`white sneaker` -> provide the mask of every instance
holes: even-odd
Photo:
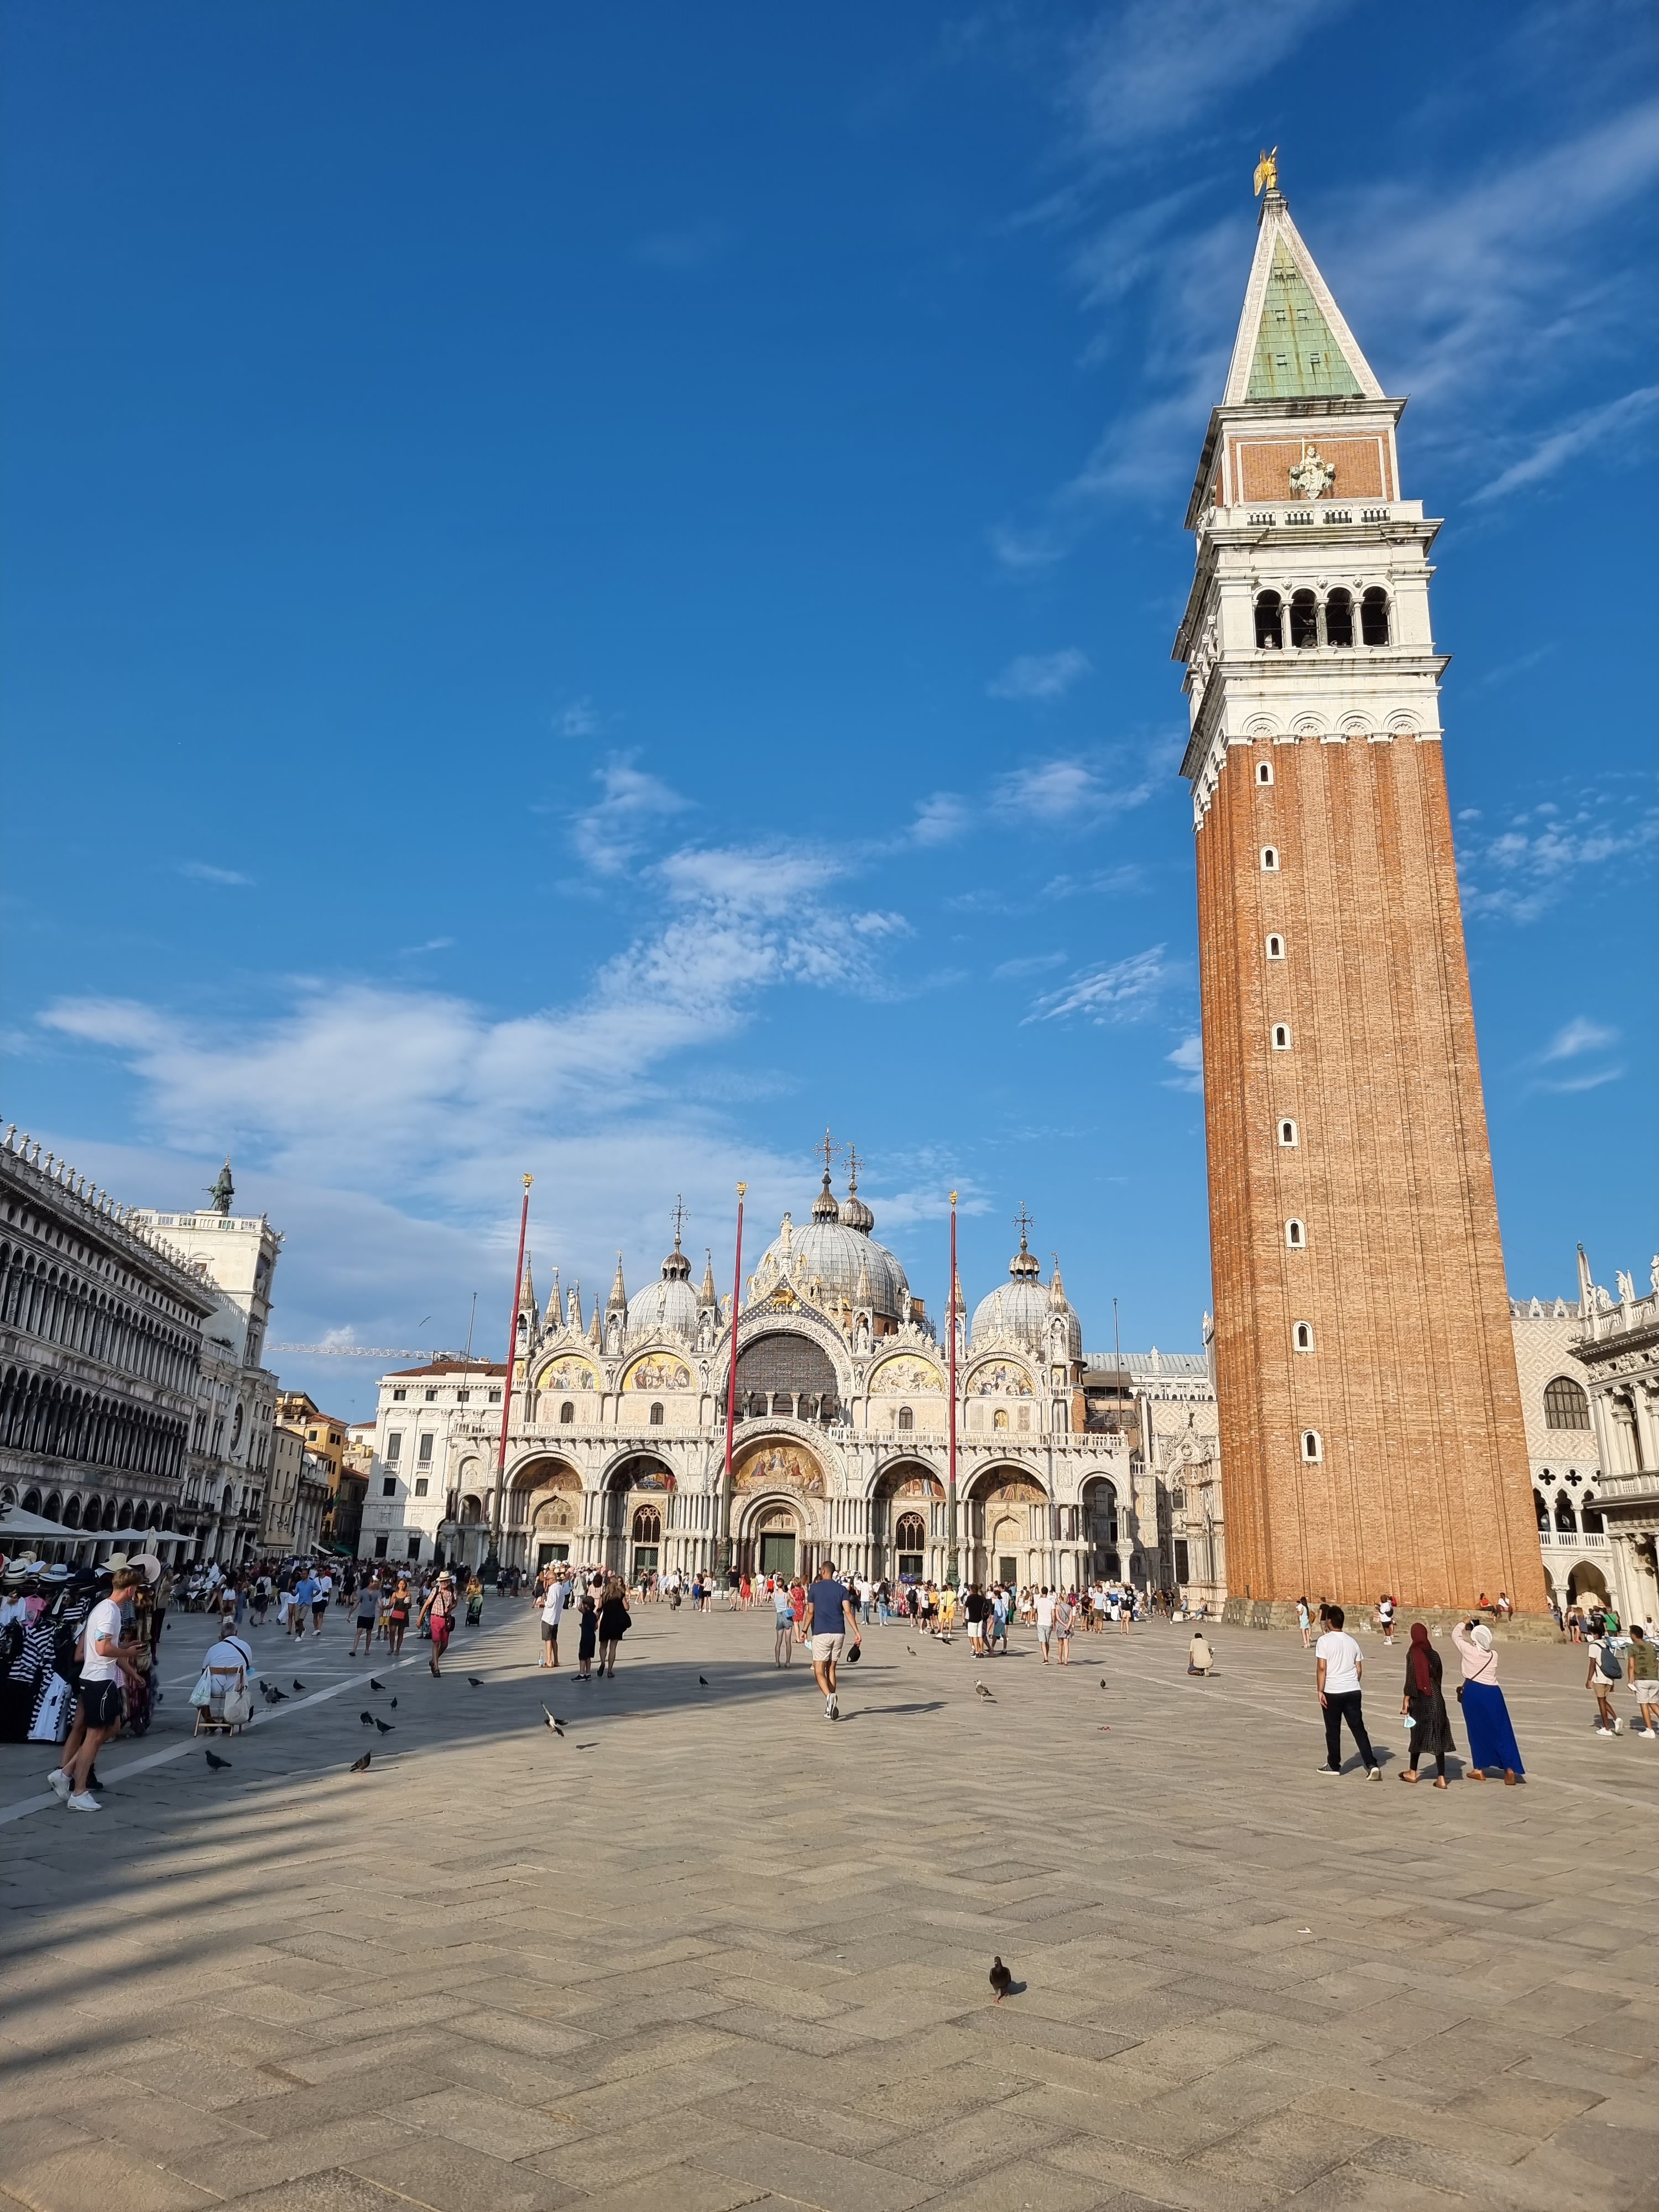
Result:
[[[1613,1733],[1604,1724],[1599,1722],[1595,1727],[1595,1732],[1600,1735],[1607,1736]]]
[[[1623,1724],[1622,1718],[1615,1717],[1613,1725],[1613,1733],[1616,1735],[1622,1734],[1623,1730]]]
[[[52,1770],[47,1778],[49,1787],[61,1802],[67,1802],[72,1791],[72,1784],[70,1776],[59,1766]]]
[[[1380,1781],[1382,1778],[1382,1770],[1380,1765],[1374,1765],[1367,1770],[1366,1778],[1367,1781]]]
[[[102,1809],[100,1802],[87,1790],[69,1796],[66,1801],[68,1809],[82,1813],[93,1813]]]

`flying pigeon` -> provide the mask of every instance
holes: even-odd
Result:
[[[378,1730],[382,1734],[393,1732],[393,1724],[380,1720],[377,1717],[372,1717]]]
[[[483,1686],[480,1678],[473,1677],[469,1675],[467,1679],[471,1686],[477,1687]]]
[[[373,1725],[374,1717],[372,1713],[366,1710],[360,1713],[360,1721],[363,1725]]]
[[[304,1693],[305,1686],[296,1679],[293,1680],[292,1686],[295,1692]]]
[[[209,1748],[204,1753],[209,1768],[215,1771],[228,1769],[231,1763],[216,1755]]]
[[[997,1954],[989,1972],[988,1979],[995,1993],[995,2002],[1000,2003],[1012,1985],[1012,1977],[1010,1970]]]
[[[911,1656],[916,1656],[914,1647],[909,1645],[907,1641],[905,1647],[908,1653]]]
[[[542,1708],[548,1727],[556,1734],[562,1736],[563,1733],[563,1723],[547,1709],[544,1704]]]
[[[369,1686],[373,1691],[379,1692],[383,1692],[385,1686],[380,1681],[371,1677],[369,1680]]]
[[[976,1697],[984,1701],[995,1702],[994,1695],[981,1681],[976,1680],[974,1686]]]
[[[350,1764],[349,1771],[354,1773],[366,1772],[370,1766],[371,1753],[367,1752],[362,1757]]]

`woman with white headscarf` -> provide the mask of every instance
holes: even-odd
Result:
[[[1497,1683],[1498,1662],[1490,1628],[1469,1620],[1453,1629],[1453,1639],[1461,1657],[1463,1680],[1458,1692],[1469,1738],[1470,1759],[1465,1779],[1485,1780],[1487,1768],[1502,1768],[1506,1784],[1513,1786],[1525,1773],[1503,1692]]]

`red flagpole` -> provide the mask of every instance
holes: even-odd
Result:
[[[722,1571],[729,1571],[731,1561],[730,1516],[731,1510],[738,1354],[738,1321],[740,1294],[744,1210],[747,1183],[737,1184],[738,1203],[733,1289],[732,1306],[732,1346],[728,1383],[719,1565]]]
[[[949,1479],[947,1583],[955,1588],[960,1580],[957,1513],[957,1191],[951,1192],[951,1253],[950,1286],[947,1300],[947,1322],[949,1338],[948,1475]]]
[[[523,1178],[524,1191],[507,1351],[507,1369],[502,1396],[503,1407],[492,1505],[491,1551],[499,1568],[500,1543],[505,1462],[511,1410],[516,1342],[516,1332],[526,1236],[529,1195],[533,1176],[526,1173]]]

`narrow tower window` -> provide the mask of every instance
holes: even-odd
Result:
[[[1291,603],[1291,641],[1293,647],[1302,649],[1316,647],[1318,642],[1318,611],[1316,596],[1311,590],[1303,589],[1293,593]]]
[[[1283,1119],[1278,1123],[1278,1143],[1285,1147],[1297,1147],[1299,1141],[1297,1124],[1293,1120]]]
[[[1272,1039],[1273,1048],[1280,1051],[1291,1050],[1291,1039],[1289,1024],[1277,1024],[1273,1026]]]
[[[653,1402],[650,1407],[648,1418],[650,1425],[658,1426],[664,1425],[665,1416],[665,1408],[662,1402]]]
[[[1277,848],[1271,847],[1262,848],[1261,855],[1261,866],[1263,872],[1278,872],[1279,864]]]
[[[1364,591],[1361,604],[1361,631],[1363,644],[1367,647],[1386,647],[1390,642],[1388,595],[1381,586],[1373,586]]]
[[[1352,647],[1354,642],[1352,599],[1347,590],[1340,587],[1331,592],[1328,599],[1326,614],[1327,642],[1332,647]]]
[[[1304,1462],[1317,1463],[1322,1460],[1322,1442],[1319,1432],[1308,1429],[1302,1432],[1302,1456]]]
[[[1285,1243],[1290,1249],[1304,1249],[1305,1245],[1305,1234],[1304,1224],[1297,1218],[1290,1218],[1285,1224]]]
[[[574,1401],[565,1401],[561,1403],[558,1418],[561,1425],[574,1425]]]
[[[1270,785],[1274,781],[1273,769],[1270,763],[1264,761],[1257,764],[1255,775],[1256,784],[1264,786]]]
[[[1283,644],[1282,629],[1281,599],[1276,592],[1267,591],[1258,594],[1255,607],[1255,640],[1258,649],[1279,649]]]
[[[1294,1327],[1293,1338],[1294,1348],[1298,1353],[1313,1352],[1314,1347],[1314,1332],[1311,1323],[1299,1321]]]
[[[899,1407],[896,1425],[899,1431],[908,1431],[914,1429],[914,1413],[912,1408],[907,1406]]]
[[[1279,933],[1269,933],[1266,941],[1267,958],[1275,961],[1283,960],[1285,957],[1284,939]]]

